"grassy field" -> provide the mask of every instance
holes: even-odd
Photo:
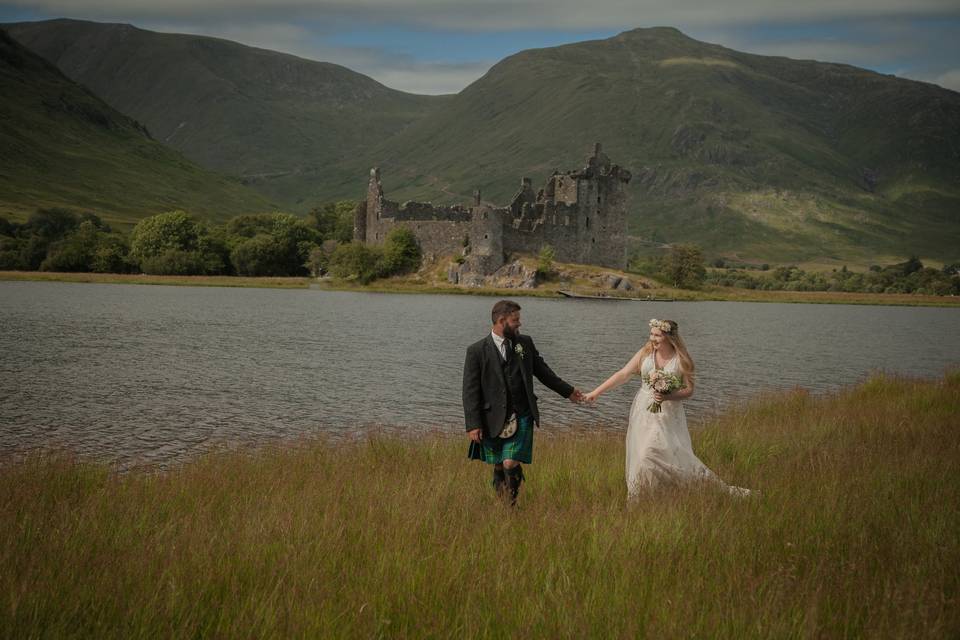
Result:
[[[694,432],[694,448],[724,480],[761,491],[755,498],[733,498],[707,485],[661,489],[629,504],[624,496],[622,436],[589,432],[556,436],[542,429],[518,509],[496,503],[488,483],[488,467],[465,460],[462,436],[375,438],[347,445],[311,441],[250,451],[215,453],[171,470],[114,473],[106,466],[47,454],[0,465],[0,636],[128,638],[183,637],[251,638],[310,637],[935,638],[958,637],[960,622],[960,372],[935,381],[877,377],[831,396],[813,397],[801,390],[760,398],[708,421]]]

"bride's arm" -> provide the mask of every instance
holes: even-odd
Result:
[[[640,352],[638,352],[623,368],[612,375],[599,386],[585,396],[586,402],[594,402],[601,394],[620,386],[630,380],[634,374],[638,374],[641,360]]]

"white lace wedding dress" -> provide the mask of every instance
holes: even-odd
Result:
[[[629,496],[634,497],[646,488],[695,480],[707,480],[716,483],[724,489],[736,495],[748,495],[749,490],[727,485],[716,477],[693,452],[682,401],[663,401],[661,413],[651,413],[647,408],[654,400],[652,388],[643,383],[637,393],[631,407],[626,440],[626,482]],[[655,357],[652,353],[641,362],[641,375],[649,374],[655,367]],[[678,375],[679,360],[675,355],[662,369]]]

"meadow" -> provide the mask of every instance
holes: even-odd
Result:
[[[5,459],[0,467],[0,638],[76,637],[121,638],[190,637],[375,637],[940,638],[960,635],[960,371],[932,381],[878,376],[829,396],[813,396],[801,389],[756,398],[694,426],[694,447],[704,462],[730,483],[758,490],[751,498],[732,498],[709,484],[662,488],[629,503],[623,490],[623,436],[584,429],[560,436],[541,428],[518,508],[498,504],[490,488],[488,467],[465,459],[465,440],[460,433],[411,438],[375,437],[345,444],[313,439],[252,449],[217,451],[171,469],[146,468],[120,473],[103,464],[50,452]]]

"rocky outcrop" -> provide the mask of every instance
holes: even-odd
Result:
[[[469,287],[514,288],[531,289],[537,287],[537,274],[535,269],[528,267],[519,261],[513,261],[504,265],[491,274],[486,275],[482,265],[471,256],[467,256],[460,262],[451,263],[448,269],[448,281],[453,284]]]

